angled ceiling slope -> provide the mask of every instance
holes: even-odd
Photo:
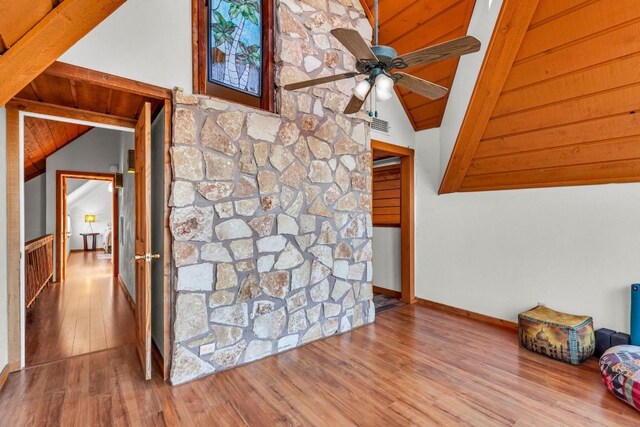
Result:
[[[476,0],[379,0],[379,18],[380,22],[379,43],[393,47],[400,54],[408,53],[432,45],[437,44],[466,35],[468,27]],[[418,131],[440,126],[449,96],[433,101],[403,89],[396,88],[397,95],[414,129]],[[457,69],[459,57],[424,66],[411,67],[407,69],[409,73],[450,89]],[[360,0],[370,19],[373,23],[373,0]]]
[[[475,141],[471,137],[461,141],[461,137],[474,123],[465,119],[440,192],[491,190],[628,182],[640,182],[640,117],[637,113],[640,107],[640,11],[637,0],[564,0],[540,0],[505,80],[488,118]],[[491,69],[482,70],[476,89],[490,78]],[[467,114],[475,107],[473,98]]]
[[[4,105],[10,99],[21,89],[85,35],[94,28],[127,0],[2,0],[0,4],[0,72],[0,105]]]

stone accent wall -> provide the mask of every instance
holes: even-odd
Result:
[[[177,269],[171,382],[177,384],[300,346],[321,338],[341,333],[374,320],[375,312],[372,301],[371,157],[367,114],[346,116],[341,113],[350,98],[353,79],[295,92],[278,90],[278,115],[211,98],[175,93],[172,159],[173,175],[171,224],[175,265]],[[371,28],[357,0],[276,0],[276,79],[278,87],[291,82],[354,70],[355,59],[328,33],[334,27],[358,28],[366,39],[371,38]]]

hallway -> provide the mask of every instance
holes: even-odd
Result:
[[[54,283],[45,288],[34,304],[27,311],[26,320],[26,367],[33,366],[70,357],[124,345],[135,341],[135,325],[133,313],[122,288],[113,280],[111,260],[98,260],[98,252],[74,252],[69,256],[67,278],[64,283]]]

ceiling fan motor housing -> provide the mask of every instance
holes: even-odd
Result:
[[[397,54],[396,50],[388,46],[381,45],[370,48],[378,59],[378,62],[367,60],[358,60],[356,67],[360,73],[371,73],[370,77],[374,78],[379,74],[383,72],[388,71],[394,68],[399,68],[396,63],[397,59]]]

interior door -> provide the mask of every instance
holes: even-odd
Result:
[[[137,349],[142,365],[144,375],[147,380],[151,378],[151,263],[154,258],[151,252],[151,232],[150,209],[151,204],[150,187],[150,171],[151,167],[150,160],[151,138],[151,105],[147,101],[142,107],[135,130],[135,255],[135,264],[136,338]]]

